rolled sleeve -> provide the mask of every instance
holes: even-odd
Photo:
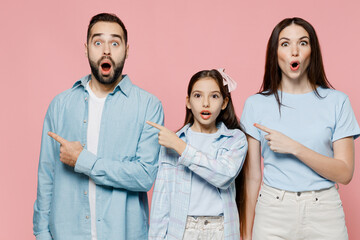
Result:
[[[75,169],[74,167],[75,172],[82,173],[86,175],[90,175],[92,169],[97,159],[97,156],[85,149],[83,149],[83,150],[80,154],[75,165]]]

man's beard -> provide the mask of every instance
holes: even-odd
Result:
[[[122,59],[122,60],[117,66],[111,57],[103,57],[96,63],[88,58],[88,60],[90,65],[91,71],[94,77],[101,83],[106,85],[110,85],[117,81],[121,74],[124,66],[125,59]],[[105,79],[101,74],[101,72],[100,67],[101,69],[100,62],[105,58],[106,58],[110,61],[111,61],[114,72],[112,76],[110,74],[109,78],[107,78]]]

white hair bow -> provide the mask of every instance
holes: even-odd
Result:
[[[227,84],[229,92],[231,92],[236,89],[237,85],[237,84],[230,76],[225,73],[225,69],[224,68],[221,68],[217,69],[218,71],[221,75],[223,79],[223,85],[226,86]]]

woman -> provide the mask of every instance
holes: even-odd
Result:
[[[347,184],[351,181],[354,169],[354,140],[359,136],[360,131],[348,98],[344,93],[334,90],[325,75],[320,48],[316,33],[311,24],[300,18],[283,19],[274,29],[268,41],[264,79],[259,93],[248,98],[245,104],[241,120],[249,145],[246,168],[247,210],[247,239],[254,239],[328,239],[340,240],[348,238],[341,201],[334,183]],[[264,159],[264,170],[263,182],[261,186],[261,155]]]

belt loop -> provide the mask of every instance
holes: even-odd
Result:
[[[337,190],[339,190],[339,186],[337,182],[335,185],[335,186]]]
[[[284,197],[286,191],[285,190],[281,190],[279,194],[279,200],[281,200],[282,201]]]

